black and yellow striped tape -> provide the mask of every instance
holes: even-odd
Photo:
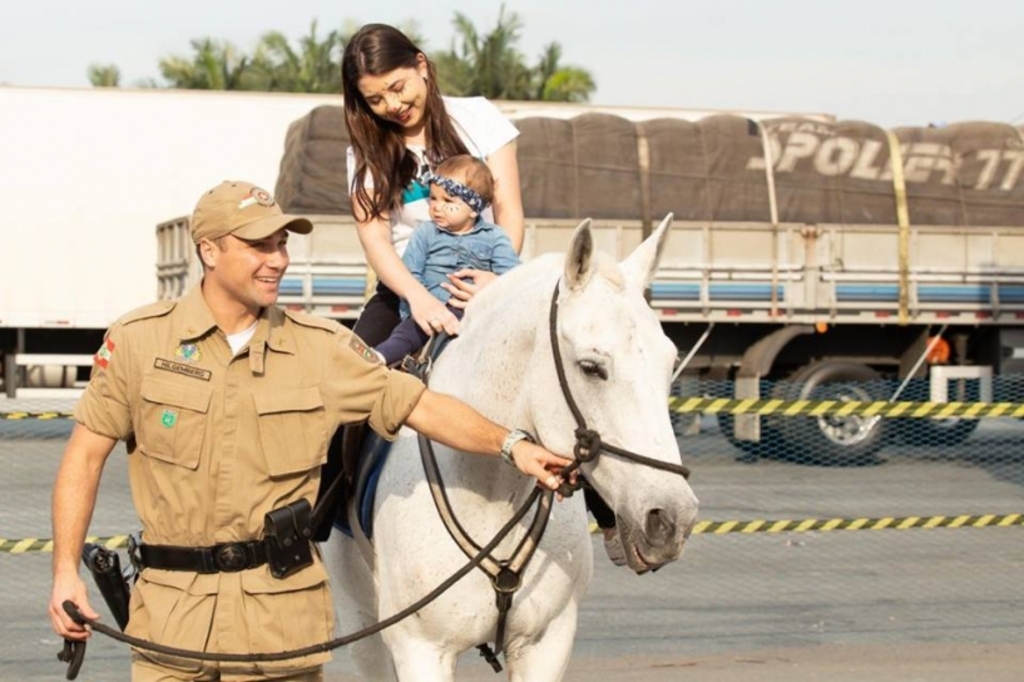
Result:
[[[737,414],[777,415],[790,417],[799,416],[847,416],[925,418],[982,418],[1003,417],[1024,418],[1024,403],[998,402],[950,402],[944,403],[900,401],[896,402],[878,401],[867,402],[831,400],[816,401],[804,400],[706,398],[696,397],[686,398],[674,397],[668,400],[669,411],[680,413]],[[73,418],[71,413],[57,412],[0,412],[0,420],[52,420]]]
[[[999,515],[919,516],[897,517],[783,520],[717,521],[700,521],[695,527],[693,533],[716,535],[736,533],[744,534],[849,530],[899,530],[917,529],[1007,527],[1024,525],[1024,514],[1015,513]],[[15,554],[39,552],[52,552],[53,540],[34,538],[10,539],[0,538],[0,552]],[[110,549],[127,548],[128,535],[103,536],[89,536],[87,542],[101,544]],[[591,532],[596,531],[596,525],[591,524]]]
[[[755,533],[807,532],[816,531],[823,532],[837,530],[905,530],[910,529],[1003,527],[1024,525],[1024,514],[982,515],[886,517],[875,518],[778,520],[726,521],[704,521],[697,524],[693,533],[722,535],[732,533],[750,534]]]
[[[950,402],[944,403],[922,402],[899,402],[876,401],[871,402],[828,400],[815,401],[802,400],[706,398],[686,398],[674,397],[669,399],[669,410],[679,413],[740,414],[795,416],[842,416],[936,418],[1024,417],[1024,403],[994,402]]]
[[[8,539],[0,538],[0,553],[21,554],[39,552],[53,552],[53,540],[36,538]],[[117,535],[105,537],[88,536],[85,542],[100,544],[110,549],[117,549],[127,547],[129,535]]]
[[[13,421],[26,420],[46,420],[69,419],[73,417],[72,413],[55,412],[24,412],[19,411],[15,412],[0,412],[0,420],[9,420]]]

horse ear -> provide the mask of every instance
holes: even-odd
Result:
[[[579,290],[585,286],[590,277],[593,251],[593,238],[591,230],[591,219],[587,218],[574,230],[565,264],[565,280],[570,290]]]
[[[661,258],[673,218],[673,213],[668,213],[654,232],[637,247],[619,266],[628,279],[639,284],[644,288],[649,286],[655,275]]]

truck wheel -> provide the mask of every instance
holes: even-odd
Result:
[[[735,418],[733,414],[719,413],[716,416],[719,429],[728,441],[732,445],[742,452],[747,460],[780,458],[784,448],[778,431],[770,425],[762,418],[760,441],[755,442],[737,439],[734,432]]]
[[[910,446],[931,447],[948,447],[960,445],[970,437],[980,424],[979,420],[956,418],[935,419],[925,418],[900,418],[893,420],[896,427],[896,433],[902,443]],[[930,398],[927,382],[915,380],[909,384],[900,399],[912,401],[927,402]],[[981,400],[977,387],[969,387],[966,395],[956,398],[963,401],[974,402]]]
[[[885,429],[886,423],[882,418],[854,416],[786,417],[779,419],[781,437],[805,462],[838,466],[860,465],[872,462],[876,454],[886,442]],[[824,361],[802,368],[790,379],[786,393],[788,399],[825,400],[868,402],[884,398],[879,375],[867,365],[844,361]]]

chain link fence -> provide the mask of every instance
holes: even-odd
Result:
[[[669,402],[684,463],[694,471],[690,482],[701,501],[701,521],[681,562],[641,579],[606,564],[596,537],[598,576],[581,612],[577,652],[612,651],[622,630],[631,633],[630,652],[695,653],[854,642],[1009,643],[1024,641],[1024,586],[1019,578],[1024,555],[1024,376],[995,377],[989,385],[973,380],[951,382],[947,403],[931,403],[928,382],[910,381],[893,402],[898,383],[845,381],[809,386],[798,381],[763,382],[758,400],[736,400],[733,382],[678,381]],[[21,400],[0,402],[0,575],[6,588],[0,595],[5,617],[0,629],[0,679],[62,679],[62,667],[52,659],[59,646],[45,612],[49,591],[49,489],[71,427],[71,401]],[[107,467],[90,533],[117,541],[138,528],[128,488],[123,446],[118,448]],[[124,679],[128,654],[112,642],[95,641],[86,670],[100,671],[95,679]]]

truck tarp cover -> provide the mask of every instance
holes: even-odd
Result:
[[[770,222],[772,217],[765,149],[770,153],[779,223],[897,224],[896,194],[890,163],[890,144],[886,130],[857,120],[826,123],[795,118],[770,119],[759,123],[731,115],[710,116],[695,122],[667,118],[635,122],[611,114],[591,113],[568,119],[533,117],[514,121],[521,132],[517,150],[526,217],[636,219],[674,213],[677,220]],[[961,123],[940,127],[893,129],[901,151],[910,223],[926,225],[1024,225],[1023,145],[1020,131],[1010,125],[995,123]],[[289,127],[276,193],[285,210],[302,213],[349,214],[345,156],[348,138],[341,106],[321,106]]]

